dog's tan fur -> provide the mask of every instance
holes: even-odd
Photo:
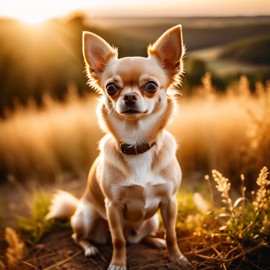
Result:
[[[153,45],[148,48],[148,58],[136,57],[117,58],[117,50],[113,48],[101,38],[93,33],[87,32],[83,33],[83,53],[91,85],[95,87],[102,95],[98,110],[98,116],[101,127],[106,133],[99,145],[100,154],[94,163],[90,171],[86,191],[79,201],[69,194],[62,192],[57,193],[54,198],[48,218],[55,218],[65,216],[71,216],[71,223],[74,233],[72,237],[85,251],[86,256],[94,255],[98,252],[92,241],[105,243],[108,230],[110,231],[113,245],[113,254],[109,270],[117,269],[122,270],[126,269],[126,241],[133,243],[143,241],[158,248],[167,246],[170,258],[181,266],[190,267],[189,263],[179,250],[176,239],[175,225],[177,212],[176,194],[179,188],[181,180],[181,171],[175,155],[177,147],[175,140],[171,134],[164,129],[175,108],[175,97],[170,93],[170,89],[179,78],[182,68],[183,47],[181,26],[179,25],[166,31]],[[129,155],[122,153],[120,147],[121,143],[136,145],[147,143],[153,145],[148,151],[135,155]],[[166,231],[166,245],[164,240],[153,238],[159,226],[157,212],[160,208],[161,214]],[[116,88],[116,93],[110,94],[106,90],[109,84]],[[150,86],[155,91],[147,91]]]

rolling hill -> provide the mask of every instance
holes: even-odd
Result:
[[[224,47],[220,53],[220,57],[224,59],[232,59],[243,62],[247,63],[256,64],[263,64],[270,65],[270,34],[267,35],[259,36],[241,40],[228,45]]]

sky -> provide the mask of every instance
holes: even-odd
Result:
[[[0,16],[16,18],[23,21],[36,23],[41,22],[49,18],[55,17],[64,16],[71,12],[78,10],[82,10],[86,12],[91,16],[149,16],[231,16],[270,15],[270,0],[147,0],[96,0],[0,0]]]

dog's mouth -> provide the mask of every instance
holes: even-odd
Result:
[[[141,111],[136,109],[130,108],[131,109],[127,109],[122,111],[121,112],[122,115],[131,116],[138,116],[144,114],[148,113],[147,112],[147,110],[145,111]]]
[[[122,114],[129,114],[130,115],[143,113],[141,111],[134,109],[128,109],[123,111],[122,110]]]
[[[145,111],[140,110],[138,107],[139,106],[124,106],[121,111],[121,114],[128,115],[134,115],[143,114],[147,112],[147,110]]]

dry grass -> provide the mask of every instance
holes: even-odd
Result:
[[[199,192],[186,198],[180,193],[178,197],[179,203],[178,228],[183,231],[188,235],[187,242],[191,243],[191,250],[186,254],[194,256],[194,264],[200,269],[268,269],[269,264],[267,256],[270,246],[270,185],[268,168],[264,167],[261,171],[256,180],[257,188],[252,191],[251,196],[247,196],[244,175],[241,176],[241,195],[234,200],[231,195],[231,182],[219,172],[213,169],[212,173],[213,183],[210,180],[209,176],[205,177],[211,187],[214,185],[219,193],[214,194],[212,187],[209,191],[212,196],[202,196]],[[214,200],[210,200],[213,196]]]
[[[20,265],[23,258],[25,254],[25,246],[24,244],[20,239],[16,232],[11,228],[7,227],[5,230],[5,239],[8,246],[5,253],[6,266],[3,261],[2,263],[0,260],[0,269],[8,269],[13,270],[20,269]]]
[[[239,177],[244,172],[247,178],[254,177],[263,166],[270,166],[270,108],[270,85],[257,84],[256,94],[251,95],[246,77],[242,77],[238,84],[232,86],[225,95],[218,95],[211,84],[211,76],[206,74],[201,88],[195,89],[195,96],[181,98],[179,114],[169,128],[176,137],[180,145],[178,156],[185,175],[196,172],[209,173],[214,167],[233,180]],[[97,154],[97,143],[101,136],[98,126],[95,111],[97,100],[92,96],[80,98],[72,88],[64,103],[57,103],[47,96],[43,97],[45,105],[43,109],[37,109],[33,102],[26,108],[18,107],[16,111],[12,113],[4,120],[0,120],[0,170],[5,175],[13,175],[21,181],[30,176],[37,178],[51,177],[66,171],[71,171],[80,176],[85,176],[92,162]]]
[[[56,103],[49,96],[44,96],[45,108],[39,109],[33,104],[25,108],[20,107],[5,120],[0,121],[0,127],[1,131],[0,136],[0,168],[4,173],[13,175],[21,181],[28,177],[41,178],[48,178],[60,174],[64,171],[68,170],[80,175],[87,172],[88,169],[97,153],[97,142],[101,134],[98,128],[95,113],[96,101],[93,97],[80,99],[75,92],[70,92],[65,103]]]
[[[184,172],[198,172],[209,173],[213,168],[220,171],[225,175],[231,178],[233,182],[243,173],[249,178],[256,176],[262,167],[270,165],[270,121],[270,84],[264,86],[258,83],[256,93],[252,95],[249,88],[247,79],[243,76],[238,83],[227,90],[226,95],[219,95],[211,85],[211,78],[208,73],[203,80],[203,86],[196,90],[196,95],[188,99],[183,98],[180,104],[180,113],[171,129],[177,137],[180,144],[179,158]]]

